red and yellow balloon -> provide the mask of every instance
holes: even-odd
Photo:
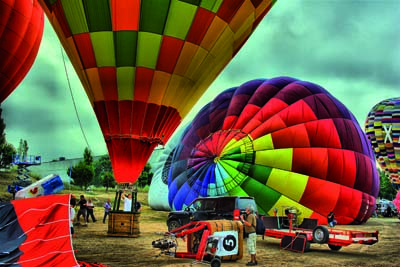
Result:
[[[105,139],[117,182],[135,182],[155,147],[159,144],[165,144],[181,121],[212,82],[238,51],[273,5],[276,0],[39,0],[56,32],[79,76],[94,109]]]
[[[44,25],[44,12],[36,0],[0,0],[0,104],[11,94],[24,78],[32,66],[37,55],[42,38]]]

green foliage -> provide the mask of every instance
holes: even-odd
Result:
[[[102,185],[106,188],[106,192],[108,192],[108,188],[114,188],[116,186],[116,182],[114,177],[112,173],[108,171],[104,173],[102,177]]]
[[[380,198],[388,199],[389,200],[393,200],[396,196],[397,192],[396,190],[391,183],[390,180],[383,171],[379,170],[380,182],[380,188],[378,196]]]
[[[17,153],[13,145],[7,143],[6,138],[5,132],[6,125],[2,117],[2,110],[0,107],[0,168],[10,168],[13,159],[13,155]]]
[[[94,179],[92,183],[92,184],[96,186],[100,186],[102,185],[103,175],[107,172],[113,173],[112,172],[112,168],[110,159],[108,155],[104,155],[98,160],[94,161],[93,166],[94,164],[94,173],[95,171]]]
[[[152,178],[154,174],[152,171],[152,168],[150,163],[147,163],[144,168],[141,174],[138,179],[138,186],[139,188],[143,188],[147,185],[150,185],[152,180]]]
[[[72,184],[79,186],[85,190],[93,179],[94,175],[94,170],[93,166],[89,165],[88,165],[83,161],[79,161],[76,165],[72,166],[71,176],[70,177],[74,180]],[[67,173],[69,174],[69,168]]]
[[[12,164],[13,160],[13,155],[17,154],[16,153],[16,150],[12,144],[5,143],[0,145],[0,168],[10,168]]]
[[[139,187],[138,190],[138,192],[142,192],[145,193],[149,191],[150,186],[148,185],[147,185],[142,188]]]
[[[87,165],[93,165],[93,157],[89,148],[85,148],[84,153],[84,163]]]

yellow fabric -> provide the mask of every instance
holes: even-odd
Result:
[[[289,170],[289,171],[274,168],[271,172],[266,185],[271,188],[293,200],[299,202],[305,190],[309,177],[306,175],[295,173]]]

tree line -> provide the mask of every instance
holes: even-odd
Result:
[[[89,148],[85,148],[83,156],[83,160],[72,166],[68,167],[66,171],[68,176],[73,179],[73,184],[85,190],[91,185],[98,187],[102,186],[106,188],[107,192],[109,188],[113,188],[116,186],[116,182],[113,173],[110,159],[108,154],[101,157],[97,160],[94,160]],[[137,181],[138,187],[143,188],[147,185],[150,185],[153,175],[154,175],[151,168],[151,164],[147,163]]]

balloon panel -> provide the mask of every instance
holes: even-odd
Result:
[[[400,180],[399,176],[400,172],[399,166],[400,162],[400,98],[390,98],[392,99],[387,99],[380,102],[373,107],[369,113],[365,123],[365,128],[368,138],[368,140],[374,152],[376,160],[389,178],[394,186],[398,189],[400,189]]]
[[[238,195],[239,196],[254,196],[260,213],[272,215],[275,207],[282,211],[286,207],[295,207],[300,211],[303,218],[308,217],[319,219],[319,223],[326,223],[326,217],[330,211],[334,211],[339,224],[357,224],[365,222],[372,214],[379,189],[379,180],[372,152],[355,118],[347,108],[323,88],[315,84],[286,77],[279,77],[267,80],[263,79],[250,81],[240,86],[223,92],[201,110],[187,128],[180,142],[172,152],[169,175],[169,202],[172,209],[182,209],[198,196]]]
[[[22,0],[14,1],[0,0],[0,103],[2,103],[16,88],[27,74],[33,64],[38,52],[43,33],[44,25],[44,14],[42,9],[36,0]]]
[[[238,51],[275,2],[274,0],[262,0],[258,1],[242,0],[237,1],[225,0],[212,1],[206,0],[183,1],[179,0],[84,0],[67,1],[63,0],[39,0],[74,66],[91,102],[103,132],[109,151],[114,151],[114,162],[126,161],[125,168],[118,170],[113,162],[113,167],[117,182],[135,182],[140,166],[134,164],[147,161],[139,155],[128,155],[129,151],[118,151],[116,142],[122,138],[132,138],[148,144],[136,143],[142,147],[138,149],[143,151],[154,144],[165,144],[181,121],[216,77]],[[139,168],[138,172],[132,168]]]

